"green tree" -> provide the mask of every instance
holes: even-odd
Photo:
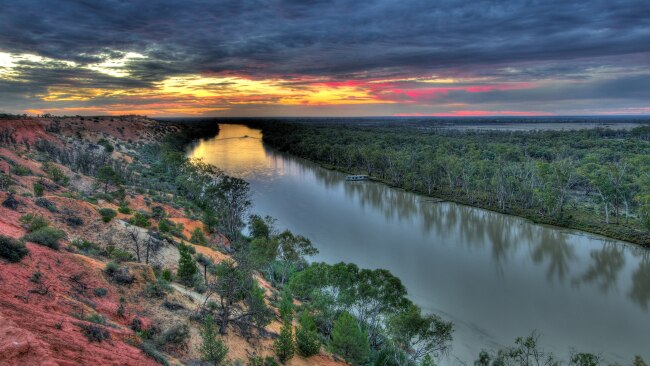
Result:
[[[295,352],[295,345],[293,337],[292,325],[290,321],[285,320],[284,322],[279,336],[274,343],[275,352],[281,362],[284,363],[293,357]]]
[[[309,357],[319,353],[321,344],[317,331],[316,323],[311,315],[307,311],[303,311],[300,315],[299,320],[299,325],[296,329],[296,347],[300,355],[304,357]]]
[[[446,322],[434,315],[422,315],[420,308],[414,305],[410,305],[407,309],[394,316],[390,319],[388,328],[393,342],[406,355],[409,362],[415,364],[419,363],[428,355],[437,356],[447,350],[450,346],[452,338],[453,327],[451,322]]]
[[[250,270],[240,264],[245,262],[242,260],[239,265],[233,259],[226,259],[218,264],[215,268],[216,281],[209,286],[211,291],[219,295],[220,307],[220,334],[227,334],[228,326],[232,320],[235,320],[242,330],[246,331],[252,326],[262,328],[268,324],[271,320],[273,315],[272,311],[266,305],[264,297],[264,291],[253,278]],[[234,309],[236,309],[240,310],[236,315]]]
[[[249,230],[251,238],[256,239],[260,239],[258,238],[269,240],[274,235],[274,231],[275,219],[270,216],[262,217],[258,215],[251,215],[249,219]]]
[[[104,193],[107,193],[109,185],[119,185],[121,181],[119,176],[112,166],[106,165],[99,168],[97,176],[98,181],[104,184]]]
[[[330,345],[330,351],[341,356],[347,361],[355,365],[361,365],[368,357],[370,352],[367,335],[360,327],[358,321],[349,312],[343,312],[334,323]]]
[[[194,280],[194,277],[198,271],[197,267],[196,262],[189,251],[188,247],[181,242],[178,247],[179,253],[180,255],[177,273],[177,277],[178,277],[180,281],[187,285],[192,284]]]
[[[198,227],[192,231],[190,239],[190,242],[194,244],[202,245],[206,245],[207,243],[207,239],[202,229]]]
[[[277,250],[277,259],[280,265],[280,277],[279,282],[282,287],[289,277],[292,268],[295,268],[300,265],[306,264],[305,257],[314,255],[318,253],[318,251],[312,244],[310,240],[303,236],[299,235],[295,235],[289,231],[286,230],[277,236],[278,245]]]
[[[224,176],[214,190],[210,190],[216,199],[216,205],[219,218],[219,225],[224,234],[230,241],[235,242],[241,236],[241,230],[245,227],[244,220],[251,205],[249,183],[241,179],[227,176]]]
[[[220,338],[212,316],[208,313],[201,328],[202,342],[199,348],[202,360],[212,365],[217,366],[223,364],[229,350],[227,346],[222,341]]]
[[[285,321],[291,322],[293,318],[293,299],[289,290],[286,289],[281,292],[281,298],[279,306],[279,310],[281,318]]]

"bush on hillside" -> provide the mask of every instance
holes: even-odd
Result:
[[[43,196],[44,190],[44,186],[39,182],[35,182],[33,185],[34,194],[36,197],[40,197]]]
[[[13,165],[10,170],[12,174],[19,176],[23,176],[32,175],[32,171],[28,168],[20,165]]]
[[[110,222],[117,215],[116,211],[110,208],[103,208],[99,210],[99,212],[102,217],[102,221],[106,223]]]
[[[40,207],[42,207],[53,213],[58,211],[54,203],[45,198],[39,198],[35,200],[35,204]]]
[[[124,267],[120,267],[119,263],[113,262],[109,262],[106,266],[104,270],[105,274],[113,281],[118,284],[123,285],[127,285],[133,283],[134,277],[130,272],[128,268]]]
[[[27,232],[32,232],[48,226],[49,226],[49,222],[41,215],[35,214],[26,214],[20,217],[19,222],[29,231]]]
[[[28,254],[29,250],[25,246],[24,244],[17,240],[7,236],[0,235],[0,257],[5,259],[13,263],[20,262],[24,256]]]
[[[65,238],[66,234],[61,230],[55,228],[49,227],[43,227],[39,229],[29,233],[24,238],[25,240],[39,244],[57,250],[59,249],[59,241]]]

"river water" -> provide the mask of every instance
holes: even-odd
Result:
[[[400,278],[407,288],[411,299],[426,311],[436,313],[455,325],[453,347],[444,364],[472,363],[481,349],[513,344],[515,338],[536,332],[544,349],[566,358],[572,346],[579,351],[600,354],[606,361],[629,364],[636,353],[650,362],[650,252],[632,245],[586,233],[534,224],[524,219],[451,203],[437,203],[430,199],[372,182],[345,182],[345,174],[324,169],[310,162],[278,152],[263,145],[260,131],[241,125],[222,124],[219,136],[197,142],[190,150],[190,155],[215,165],[231,175],[246,179],[251,185],[255,213],[277,217],[279,226],[309,237],[321,252],[311,260],[332,263],[341,261],[352,262],[363,268],[385,268]]]

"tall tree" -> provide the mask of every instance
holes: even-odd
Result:
[[[357,320],[352,315],[347,312],[343,312],[338,318],[334,324],[330,346],[332,352],[341,356],[348,362],[354,365],[358,365],[363,364],[368,357],[370,352],[367,336],[361,329]]]
[[[199,348],[199,352],[201,353],[201,359],[206,362],[214,366],[218,366],[224,364],[225,359],[229,350],[227,346],[222,341],[215,326],[212,316],[208,314],[205,319],[200,332],[202,338],[202,342]]]
[[[192,284],[194,280],[194,277],[198,271],[196,263],[190,252],[188,247],[181,242],[178,247],[179,253],[180,255],[177,273],[178,278],[187,285]]]

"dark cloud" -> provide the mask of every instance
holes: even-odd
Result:
[[[0,17],[0,48],[16,52],[30,52],[57,59],[91,63],[113,51],[132,51],[146,54],[150,59],[130,64],[136,75],[152,80],[183,72],[215,72],[235,70],[246,73],[341,75],[394,68],[401,70],[427,72],[467,66],[547,60],[562,60],[650,52],[650,3],[644,0],[570,2],[566,1],[483,1],[431,0],[324,1],[269,0],[231,1],[74,1],[24,0],[20,1],[3,1]]]
[[[208,1],[192,0],[129,1],[123,0],[0,0],[0,52],[36,54],[55,60],[87,65],[121,57],[128,52],[143,54],[146,58],[130,60],[124,67],[129,76],[115,77],[86,69],[70,67],[63,62],[37,65],[21,64],[17,69],[19,80],[0,80],[0,95],[6,102],[21,96],[42,94],[49,86],[116,89],[145,88],[174,75],[224,73],[260,78],[271,76],[290,81],[306,75],[339,80],[385,78],[435,74],[454,77],[486,77],[515,81],[555,79],[585,81],[583,85],[546,86],[535,90],[497,91],[486,93],[452,92],[440,99],[458,102],[491,103],[500,100],[514,103],[525,98],[544,102],[573,93],[580,99],[596,98],[641,100],[649,95],[638,87],[640,79],[626,76],[593,80],[593,74],[615,70],[620,74],[646,72],[650,53],[650,3],[646,0],[537,1],[383,0],[356,1],[342,0],[241,0]]]

